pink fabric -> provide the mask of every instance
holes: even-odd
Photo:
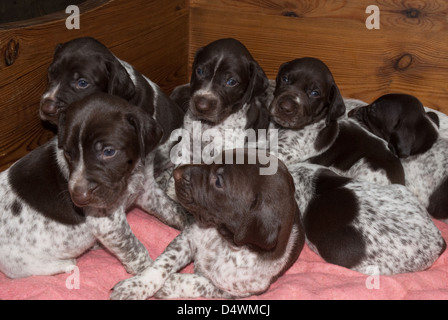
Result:
[[[371,277],[340,267],[326,263],[318,256],[305,246],[297,262],[262,295],[250,297],[249,299],[401,299],[448,299],[448,252],[444,253],[429,270],[420,272],[390,276]],[[88,252],[78,259],[77,265],[79,269],[79,289],[73,287],[74,273],[66,273],[53,276],[37,276],[21,279],[9,279],[0,272],[0,299],[108,299],[111,289],[118,281],[130,277],[116,258],[101,247]],[[128,215],[128,220],[135,234],[149,250],[150,255],[154,259],[162,252],[167,245],[179,232],[161,223],[153,217],[139,210],[133,210]],[[445,239],[448,239],[448,225],[440,222],[435,221]],[[193,265],[189,264],[182,272],[193,272]]]

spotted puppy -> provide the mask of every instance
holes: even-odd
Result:
[[[105,46],[95,39],[88,37],[74,39],[56,47],[53,60],[48,70],[48,86],[41,99],[40,110],[41,119],[58,126],[58,114],[69,107],[77,106],[74,102],[94,93],[102,92],[119,97],[140,108],[154,119],[161,127],[163,134],[155,153],[155,159],[148,159],[146,165],[155,171],[146,181],[144,188],[147,194],[151,194],[155,197],[140,198],[139,207],[148,212],[153,213],[165,223],[178,229],[182,229],[188,222],[188,216],[178,208],[154,182],[152,175],[159,173],[171,165],[169,154],[169,138],[172,131],[182,125],[184,113],[179,106],[166,96],[157,85],[139,72],[128,63],[119,59]]]
[[[273,99],[269,108],[272,119],[277,125],[278,131],[278,157],[288,166],[299,161],[305,161],[326,166],[344,175],[352,177],[361,177],[369,181],[381,184],[397,183],[404,184],[404,172],[400,161],[388,148],[387,143],[363,128],[355,120],[345,118],[346,108],[345,103],[329,69],[322,61],[314,58],[302,58],[285,63],[280,67],[276,80],[276,86]],[[358,102],[350,100],[346,100],[352,104]]]
[[[229,38],[217,40],[199,49],[196,53],[192,68],[193,70],[190,83],[176,88],[170,97],[186,110],[183,126],[178,135],[173,135],[175,144],[171,150],[170,158],[176,165],[183,164],[204,162],[209,163],[224,149],[231,149],[237,147],[244,147],[246,132],[253,133],[253,141],[257,139],[258,129],[269,129],[269,116],[267,108],[273,95],[269,90],[269,81],[260,65],[256,62],[246,47],[236,39]],[[173,177],[167,185],[167,192],[171,197],[175,198]],[[180,143],[176,143],[178,138],[182,138]]]
[[[135,274],[143,270],[152,262],[147,251],[133,234],[126,220],[126,211],[139,194],[146,177],[144,163],[158,143],[162,135],[160,127],[147,113],[119,98],[103,94],[96,94],[80,101],[60,115],[59,136],[31,152],[8,169],[0,174],[0,183],[2,210],[0,217],[0,270],[9,277],[16,278],[34,275],[49,275],[64,272],[68,266],[76,264],[75,259],[88,249],[98,240],[122,262],[128,272]]]
[[[380,97],[371,104],[353,110],[348,114],[369,130],[389,143],[390,147],[400,158],[405,171],[406,185],[427,209],[432,216],[448,223],[448,201],[447,197],[448,191],[448,139],[440,136],[437,128],[438,120],[438,115],[431,111],[427,112],[420,101],[416,97],[405,94],[388,94]]]
[[[57,126],[59,113],[74,102],[95,92],[102,92],[117,96],[141,108],[151,115],[159,123],[163,131],[162,143],[167,140],[172,130],[179,128],[182,124],[184,113],[174,102],[169,99],[155,83],[139,72],[130,64],[118,58],[104,45],[96,39],[89,37],[82,37],[57,45],[55,49],[53,60],[48,69],[48,84],[40,103],[40,118]]]
[[[364,181],[341,176],[329,169],[315,164],[298,163],[288,168],[295,181],[296,198],[303,220],[307,242],[312,250],[319,254],[325,261],[366,274],[382,274],[386,275],[426,270],[433,264],[446,248],[445,242],[426,210],[406,187],[398,184],[382,186]]]
[[[210,165],[185,165],[175,169],[176,191],[179,201],[196,217],[196,222],[184,230],[155,261],[153,265],[135,277],[122,281],[113,288],[112,299],[145,299],[154,295],[159,298],[191,298],[196,297],[219,298],[233,298],[244,297],[265,292],[273,282],[287,270],[299,256],[304,244],[304,236],[298,208],[294,198],[294,183],[286,167],[279,162],[278,171],[272,175],[260,175],[259,171],[262,166],[258,161],[255,151],[227,150],[231,157],[243,156],[244,164]],[[195,274],[187,274],[175,273],[193,260],[195,264]],[[249,157],[254,157],[254,164],[247,164]]]

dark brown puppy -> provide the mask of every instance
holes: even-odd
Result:
[[[189,84],[177,88],[170,96],[185,110],[190,109],[192,117],[196,120],[200,120],[214,125],[222,123],[228,116],[242,109],[246,104],[250,105],[246,113],[245,129],[249,128],[258,129],[267,129],[269,122],[269,116],[266,108],[270,101],[266,91],[269,86],[269,82],[263,70],[243,44],[234,38],[217,40],[199,49],[196,53],[192,68],[192,76]]]
[[[122,281],[113,290],[112,299],[144,299],[155,294],[160,298],[189,298],[193,297],[224,298],[246,297],[266,291],[272,283],[287,270],[298,257],[304,245],[304,233],[299,211],[295,198],[294,182],[285,165],[280,162],[276,173],[272,175],[260,175],[260,168],[266,166],[260,164],[258,157],[252,157],[256,160],[250,165],[248,161],[254,154],[254,150],[228,150],[225,158],[243,156],[244,164],[185,165],[175,169],[176,190],[179,200],[194,216],[197,222],[188,227],[172,241],[165,251],[155,260],[154,264],[136,277]],[[193,260],[195,264],[195,274],[181,274],[177,272]]]
[[[184,112],[162,92],[158,86],[140,73],[129,64],[115,57],[109,49],[97,40],[89,37],[78,38],[56,46],[53,61],[48,70],[48,85],[46,91],[42,96],[40,107],[40,118],[57,126],[59,112],[74,102],[95,92],[102,92],[117,96],[141,108],[155,119],[162,127],[164,134],[161,142],[165,141],[173,130],[181,126],[183,120]]]
[[[288,166],[296,162],[307,160],[312,163],[330,167],[342,175],[356,177],[380,184],[399,183],[404,185],[404,173],[400,161],[388,148],[387,143],[369,132],[355,121],[344,117],[346,108],[343,98],[328,67],[321,60],[314,58],[301,58],[285,63],[280,67],[276,80],[276,87],[273,100],[270,106],[270,111],[273,121],[281,126],[279,134],[279,156]]]
[[[342,97],[331,73],[327,66],[318,58],[305,58],[297,59],[284,63],[280,68],[276,80],[276,88],[274,94],[274,99],[271,104],[270,109],[273,120],[284,127],[298,130],[308,125],[319,121],[325,117],[327,124],[336,120],[345,113],[345,105]]]
[[[438,116],[432,112],[426,112],[422,104],[416,97],[406,94],[388,94],[380,97],[372,103],[372,104],[354,109],[349,112],[349,117],[352,117],[366,127],[369,131],[388,142],[391,149],[398,157],[403,158],[416,154],[423,153],[430,149],[438,137],[438,131],[436,127],[438,124]]]

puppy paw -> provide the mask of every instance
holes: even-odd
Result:
[[[143,300],[147,299],[152,296],[153,296],[154,292],[154,287],[150,284],[144,282],[140,277],[136,276],[122,281],[116,284],[113,288],[110,297],[111,300]]]

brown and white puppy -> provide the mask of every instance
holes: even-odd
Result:
[[[189,99],[189,115],[192,119],[203,121],[212,125],[219,125],[231,115],[241,111],[241,116],[244,120],[242,128],[267,129],[269,122],[266,106],[268,97],[266,92],[269,86],[269,82],[263,70],[243,44],[234,38],[217,40],[199,49],[196,53],[192,68],[193,71],[189,85],[180,87],[185,94],[179,95],[175,90],[172,96],[178,101],[184,99],[179,104],[185,106],[185,96]]]
[[[448,223],[448,201],[447,197],[448,191],[448,139],[439,135],[437,128],[438,117],[435,113],[426,111],[422,104],[416,97],[405,94],[387,94],[379,98],[369,105],[352,110],[349,115],[373,133],[387,141],[390,147],[400,158],[405,171],[406,185],[427,209],[432,216]]]
[[[388,148],[387,143],[363,128],[355,120],[345,118],[346,106],[329,68],[321,60],[314,58],[301,58],[285,63],[280,67],[276,80],[276,86],[273,100],[270,106],[271,119],[278,125],[278,156],[288,166],[299,161],[305,161],[330,167],[337,172],[350,177],[361,177],[370,181],[381,184],[397,183],[404,184],[404,173],[400,161]]]
[[[123,263],[127,271],[134,274],[143,270],[152,262],[145,248],[134,236],[126,220],[126,211],[135,201],[148,177],[143,165],[162,137],[162,129],[147,113],[119,98],[103,94],[95,94],[77,102],[60,114],[59,135],[43,146],[34,150],[14,164],[10,169],[0,174],[0,189],[3,212],[0,227],[0,271],[13,278],[35,275],[47,275],[65,272],[67,267],[76,264],[75,259],[92,246],[98,240]]]
[[[244,156],[244,164],[185,165],[175,169],[176,190],[180,203],[196,217],[196,222],[184,230],[155,261],[153,265],[137,276],[123,281],[114,287],[111,299],[145,299],[154,295],[159,298],[189,298],[196,297],[219,298],[229,298],[244,297],[265,292],[273,282],[287,270],[299,256],[304,244],[304,235],[299,211],[294,198],[294,182],[286,167],[279,162],[278,171],[272,175],[260,175],[260,162],[248,164],[249,153],[255,154],[256,150],[227,150],[230,156],[237,157],[238,152]],[[195,263],[195,274],[182,274],[176,272],[191,261]]]
[[[63,44],[58,44],[55,50],[53,60],[48,70],[48,83],[47,88],[41,99],[40,108],[40,116],[42,120],[50,122],[54,125],[58,125],[58,114],[74,102],[95,92],[102,92],[118,96],[132,104],[140,107],[155,119],[162,127],[164,134],[161,142],[166,141],[173,130],[181,126],[183,120],[184,112],[162,92],[156,84],[143,75],[128,63],[119,59],[105,46],[94,38],[88,37],[74,39]]]
[[[255,141],[249,141],[258,145],[253,147],[265,147],[266,140],[258,139],[259,130],[268,130],[270,123],[267,107],[272,97],[268,80],[264,72],[245,46],[237,40],[231,38],[217,40],[199,49],[196,53],[192,68],[193,70],[190,83],[176,88],[171,95],[172,99],[187,110],[182,129],[178,131],[179,135],[173,135],[172,140],[175,144],[171,150],[170,158],[176,165],[202,162],[209,163],[224,149],[242,148],[246,146],[245,137],[253,135]],[[171,175],[166,184],[168,194],[175,200],[174,181]],[[180,137],[181,141],[176,143]]]
[[[438,137],[438,116],[432,112],[426,112],[422,104],[416,97],[406,94],[386,94],[375,100],[372,104],[354,109],[349,112],[349,116],[357,120],[372,133],[388,142],[391,149],[398,157],[403,158],[416,154],[423,153],[430,149]]]
[[[422,271],[430,267],[446,249],[446,244],[440,232],[425,209],[411,192],[404,185],[392,184],[383,186],[365,181],[341,176],[329,169],[319,165],[299,162],[288,167],[295,182],[296,198],[302,216],[308,246],[327,262],[345,267],[366,274],[392,274]]]
[[[72,40],[57,46],[54,54],[54,58],[48,70],[48,87],[41,100],[40,113],[41,118],[52,123],[57,126],[59,113],[69,107],[78,106],[74,103],[92,94],[102,92],[117,96],[138,107],[150,116],[160,125],[163,135],[155,153],[157,162],[153,157],[146,162],[146,166],[153,168],[157,174],[172,165],[169,156],[169,150],[170,144],[168,139],[172,131],[182,125],[184,113],[177,104],[167,97],[156,84],[140,73],[128,63],[119,59],[105,46],[94,38],[84,37]],[[163,191],[154,184],[154,179],[147,179],[144,189],[158,199],[152,199],[148,197],[146,201],[141,200],[140,205],[143,210],[153,213],[155,203],[162,203],[166,205],[164,209],[164,216],[160,215],[162,206],[156,206],[158,216],[166,223],[175,228],[182,229],[188,218],[185,213],[176,204],[169,205],[170,200]]]

